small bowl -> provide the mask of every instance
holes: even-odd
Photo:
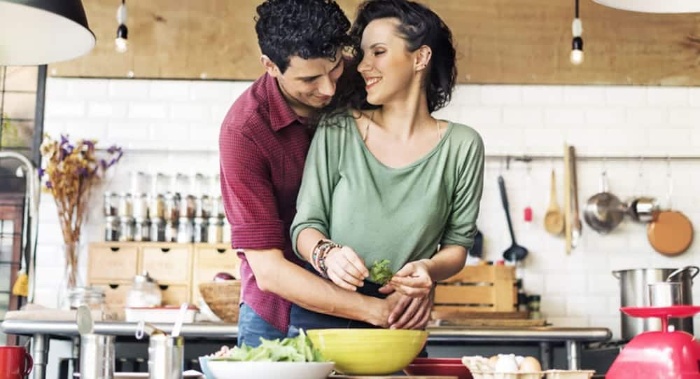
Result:
[[[461,362],[461,358],[416,358],[403,370],[407,375],[422,376],[451,376],[456,377],[459,379],[473,379],[472,375],[468,368]]]
[[[211,372],[208,366],[208,362],[210,358],[210,357],[206,356],[202,356],[198,358],[200,366],[201,371],[204,375],[206,379],[214,379],[214,375]]]
[[[326,379],[332,371],[334,367],[333,362],[285,362],[239,361],[211,360],[208,361],[208,366],[211,371],[213,379],[251,378],[258,379]]]
[[[346,375],[384,375],[402,371],[419,354],[427,339],[429,332],[420,330],[363,329],[317,329],[306,331],[314,346],[320,351],[324,358],[334,362],[336,370]]]

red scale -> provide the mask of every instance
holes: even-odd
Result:
[[[655,331],[643,332],[632,339],[622,350],[611,366],[606,375],[606,379],[700,379],[700,344],[693,335],[683,331],[668,331],[668,319],[691,317],[700,312],[700,306],[686,305],[678,305],[665,307],[622,307],[621,311],[632,317],[650,318],[654,317],[662,319],[662,331]]]

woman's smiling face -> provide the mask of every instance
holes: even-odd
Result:
[[[367,100],[370,104],[379,105],[404,97],[415,74],[415,54],[407,50],[405,41],[398,32],[399,21],[394,18],[383,18],[371,21],[363,31],[361,43],[363,58],[358,66],[358,70],[365,80],[367,95]]]

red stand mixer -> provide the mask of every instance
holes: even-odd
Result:
[[[606,379],[700,379],[700,342],[696,341],[693,335],[683,331],[668,331],[668,319],[691,317],[700,312],[700,306],[686,305],[675,305],[663,307],[622,307],[621,311],[632,317],[650,318],[652,317],[661,318],[662,324],[662,331],[650,331],[642,333],[633,338],[622,350],[611,366],[606,375]]]

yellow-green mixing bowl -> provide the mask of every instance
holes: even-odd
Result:
[[[314,346],[319,349],[327,360],[335,362],[335,370],[345,374],[358,375],[381,375],[394,373],[402,370],[419,354],[427,339],[429,332],[420,330],[361,329],[318,329],[306,331]]]

